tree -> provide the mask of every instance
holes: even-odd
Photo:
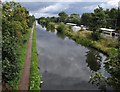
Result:
[[[77,14],[74,13],[69,16],[71,17],[68,17],[66,21],[72,23],[76,23],[74,24],[80,25],[80,16],[81,15]]]
[[[64,22],[65,23],[68,16],[63,10],[62,12],[61,12],[58,14],[60,19],[60,22]]]
[[[61,33],[63,33],[63,30],[64,32],[66,28],[64,23],[59,23],[61,24],[57,27],[57,31]]]
[[[29,27],[32,27],[33,25],[34,20],[35,22],[35,16],[33,15],[31,16],[29,16],[29,22],[28,23]]]
[[[95,30],[96,30],[102,27],[106,27],[107,21],[106,22],[106,17],[107,17],[102,7],[98,6],[99,7],[95,9],[93,14],[93,18],[94,24],[95,28],[94,26]]]
[[[88,27],[90,27],[91,22],[92,18],[92,14],[90,13],[83,13],[81,17],[81,24],[84,25]]]
[[[51,30],[53,33],[55,30],[55,23],[53,22],[49,22],[46,28],[48,29],[46,30]]]
[[[117,15],[118,13],[117,20],[117,29],[120,29],[120,8],[118,8],[118,12]]]

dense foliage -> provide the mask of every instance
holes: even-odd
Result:
[[[38,19],[38,23],[45,25],[46,25],[46,23],[51,21],[52,22],[59,23],[61,22],[66,23],[70,23],[68,22],[73,23],[77,23],[75,24],[80,25],[80,15],[79,14],[75,14],[74,12],[74,14],[70,14],[70,16],[66,13],[62,11],[62,13],[61,11],[58,15],[58,17],[46,17],[48,18],[42,17]]]
[[[97,6],[99,7],[95,9],[93,13],[83,13],[81,17],[81,24],[82,24],[90,28],[90,30],[94,30],[93,31],[98,29],[99,28],[103,27],[116,29],[120,29],[120,25],[119,21],[120,17],[120,13],[119,9],[114,8],[108,9],[106,9],[106,10],[99,6]]]
[[[95,41],[100,40],[101,36],[100,32],[96,31],[93,31],[91,35],[91,38],[92,36],[93,40],[97,40]]]
[[[58,32],[63,33],[65,30],[65,24],[64,23],[60,23],[60,25],[58,25],[57,30]]]
[[[29,12],[23,7],[18,3],[12,2],[7,2],[3,4],[2,15],[2,35],[3,39],[2,44],[3,44],[2,49],[2,61],[3,65],[2,63],[3,69],[2,67],[3,71],[2,69],[3,82],[8,83],[11,81],[12,81],[19,78],[19,74],[20,68],[19,63],[20,63],[18,58],[19,54],[19,52],[18,52],[20,47],[21,47],[24,42],[23,36],[24,37],[27,33],[29,28],[32,27],[32,23],[35,21],[35,17],[34,19],[32,15],[32,20],[30,15],[29,17]]]

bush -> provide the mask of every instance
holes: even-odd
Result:
[[[66,28],[64,23],[60,23],[57,28],[57,31],[63,33],[64,32]]]
[[[46,30],[51,30],[53,33],[55,30],[55,23],[54,22],[50,22],[48,23],[46,28],[48,29]]]
[[[101,34],[97,31],[93,31],[93,33],[91,35],[94,41],[95,40],[100,40],[101,38]]]

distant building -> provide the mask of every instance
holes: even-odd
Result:
[[[76,26],[78,24],[70,23],[65,23],[68,25],[72,26]]]
[[[76,25],[78,24],[70,23],[65,23],[68,25],[72,26],[72,30],[75,32],[77,32],[82,28]]]
[[[88,29],[83,25],[77,26],[77,24],[71,23],[65,23],[68,25],[72,26],[72,30],[75,32],[77,32],[82,29],[84,30]]]
[[[73,26],[72,29],[74,32],[78,32],[81,28],[82,27],[77,26]]]
[[[107,34],[111,36],[115,36],[116,32],[115,34],[115,29],[110,29],[104,28],[100,28],[100,32],[101,30],[103,34]]]

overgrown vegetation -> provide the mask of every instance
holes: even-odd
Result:
[[[31,30],[31,27],[28,32],[24,35],[24,40],[23,38],[24,42],[23,44],[20,48],[20,50],[18,50],[18,55],[19,65],[20,69],[19,73],[18,77],[19,75],[19,79],[15,79],[11,81],[9,81],[10,89],[14,90],[18,90],[19,83],[22,77],[22,72],[25,59],[26,55],[27,47],[27,42],[28,42]]]
[[[106,78],[106,77],[101,74],[100,72],[96,72],[91,75],[91,80],[89,81],[93,84],[97,84],[97,85],[99,88],[100,89],[104,91],[106,91],[107,85],[111,86],[111,87],[117,91],[119,91],[120,89],[120,71],[119,73],[120,69],[120,44],[119,46],[120,42],[119,37],[118,39],[118,44],[119,42],[118,46],[119,44],[118,48],[118,52],[115,54],[113,54],[109,57],[108,58],[107,62],[105,62],[105,67],[108,72],[110,75],[110,76]]]
[[[92,47],[104,53],[105,54],[109,55],[114,54],[117,52],[117,47],[116,49],[118,42],[117,44],[117,40],[115,39],[110,39],[106,37],[100,37],[102,38],[96,41],[97,40],[95,40],[91,37],[92,33],[93,32],[81,31],[76,33],[74,32],[70,32],[66,31],[65,34],[67,36],[75,41],[79,44],[86,46]],[[110,40],[112,41],[109,41]]]
[[[35,17],[32,21],[28,11],[18,3],[12,2],[7,2],[3,4],[2,13],[2,42],[3,46],[2,47],[2,81],[6,84],[7,82],[11,88],[12,89],[16,89],[18,87],[14,85],[16,81],[16,83],[18,83],[20,79],[21,71],[23,67],[22,68],[23,61],[21,61],[25,59],[25,55],[23,54],[27,53],[25,51],[26,47],[26,43],[28,39],[29,35],[28,35],[31,30],[27,30],[30,29],[31,25],[34,21],[35,19]]]
[[[32,47],[32,55],[31,66],[30,79],[30,91],[35,90],[40,90],[40,74],[38,68],[38,58],[36,46],[36,29],[34,28],[33,34]]]

